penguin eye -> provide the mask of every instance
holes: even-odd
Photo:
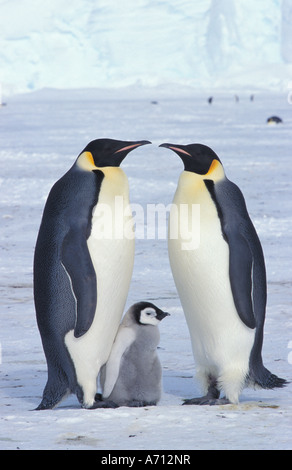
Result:
[[[149,307],[144,309],[140,312],[140,323],[144,324],[157,325],[159,322],[158,318],[157,320],[157,315],[155,310]]]
[[[152,309],[145,309],[144,311],[147,316],[152,316],[150,317],[156,316],[156,312]]]

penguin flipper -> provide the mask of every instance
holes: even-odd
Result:
[[[259,242],[251,222],[247,221],[248,217],[246,206],[242,193],[235,184],[225,178],[215,186],[212,180],[205,179],[204,182],[216,206],[221,225],[222,232],[223,236],[229,247],[229,275],[232,293],[237,312],[242,322],[250,328],[254,329],[256,325],[255,315],[258,313],[254,311],[253,299],[254,295],[253,288],[253,262],[254,258],[253,251]],[[245,234],[250,230],[255,233],[252,236],[251,246]],[[229,212],[226,208],[229,208]]]
[[[233,229],[225,232],[227,236],[229,248],[229,273],[232,293],[235,305],[239,316],[245,325],[254,330],[256,322],[254,311],[252,297],[252,280],[253,256],[248,243],[244,236],[237,230]]]
[[[72,290],[76,300],[77,317],[74,332],[74,337],[79,337],[86,333],[90,327],[93,321],[95,313],[97,300],[97,288],[95,272],[86,241],[86,237],[81,235],[79,230],[70,229],[64,240],[62,247],[62,263],[66,271],[71,283]]]

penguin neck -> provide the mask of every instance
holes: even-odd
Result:
[[[81,170],[87,172],[101,171],[106,178],[112,179],[114,184],[117,180],[125,179],[125,174],[122,169],[118,166],[104,166],[98,167],[100,166],[95,165],[93,157],[91,153],[86,151],[81,153],[75,162],[75,166]]]
[[[191,203],[197,201],[200,196],[205,193],[206,189],[205,180],[211,180],[215,184],[225,179],[225,175],[224,170],[220,162],[214,159],[207,174],[201,175],[193,172],[187,171],[183,171],[180,176],[179,182],[177,187],[176,198],[183,202]]]
[[[116,196],[120,196],[123,197],[124,201],[128,203],[129,197],[129,189],[128,180],[126,175],[123,170],[119,167],[112,167],[98,167],[93,171],[103,172],[104,176],[101,187],[99,198],[99,202],[103,202],[107,204],[112,204]]]
[[[122,179],[123,181],[126,176],[123,170],[119,167],[108,166],[106,167],[96,167],[96,170],[98,170],[102,172],[105,176],[106,178],[110,178],[112,180],[112,184],[113,183],[117,182]]]
[[[204,180],[202,176],[188,171],[183,171],[180,176],[178,186],[177,185],[176,197],[183,201],[192,201],[196,195],[201,192],[204,188]]]

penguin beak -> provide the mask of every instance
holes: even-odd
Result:
[[[186,155],[189,156],[193,156],[190,153],[183,149],[179,146],[174,144],[166,143],[162,143],[164,144],[160,144],[159,147],[163,147],[168,148],[176,153],[180,156]]]
[[[161,320],[167,316],[169,316],[171,315],[167,312],[160,311],[157,315],[157,319],[161,321]]]
[[[137,148],[144,145],[151,144],[151,142],[150,141],[142,140],[144,141],[129,142],[123,141],[125,142],[120,141],[119,144],[119,148],[112,154],[116,156],[115,157],[117,164],[120,165],[121,163],[128,154],[128,153]]]
[[[115,154],[121,152],[125,152],[129,153],[131,151],[136,148],[144,145],[151,144],[151,142],[146,140],[142,140],[144,141],[133,142],[135,143],[128,143],[131,145],[127,145],[119,149],[115,152]]]

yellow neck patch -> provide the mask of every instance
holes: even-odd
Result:
[[[180,178],[178,186],[178,191],[182,199],[188,201],[196,202],[199,194],[204,194],[206,190],[204,180],[208,179],[212,180],[216,182],[225,178],[224,168],[218,160],[214,159],[211,164],[207,173],[203,175],[197,174],[193,172],[185,171],[182,172]]]
[[[112,166],[99,167],[95,165],[91,152],[83,152],[77,160],[77,166],[84,171],[88,171],[89,172],[95,170],[100,170],[104,175],[107,181],[106,184],[110,184],[113,191],[119,193],[124,191],[124,186],[127,187],[127,179],[125,174],[120,167],[110,167]],[[105,183],[105,181],[103,181],[103,186]]]
[[[115,167],[109,166],[99,167],[95,165],[93,157],[91,153],[92,152],[83,152],[79,157],[77,161],[77,164],[79,168],[85,171],[88,171],[99,170],[104,173],[105,176],[114,180],[116,179],[119,180],[121,174],[125,173],[123,171],[120,167]]]
[[[211,164],[209,169],[206,175],[203,175],[205,180],[206,176],[215,181],[216,180],[222,179],[225,176],[224,171],[224,170],[221,164],[218,160],[214,159]]]
[[[80,169],[87,171],[91,171],[98,168],[95,165],[93,157],[91,153],[92,152],[83,152],[79,157],[77,161],[77,164]]]

